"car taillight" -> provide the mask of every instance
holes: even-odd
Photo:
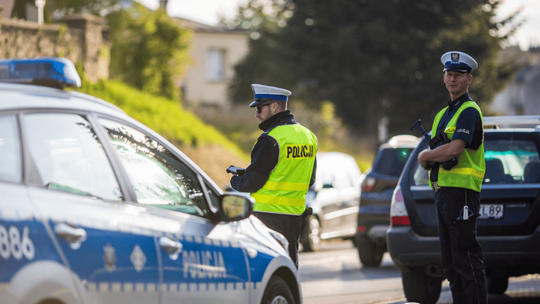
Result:
[[[374,186],[376,182],[376,179],[371,177],[369,177],[364,179],[361,185],[361,191],[364,192],[368,192],[372,191]]]
[[[391,205],[391,226],[402,226],[411,225],[410,220],[406,208],[402,194],[400,186],[397,186],[394,191],[392,198]]]

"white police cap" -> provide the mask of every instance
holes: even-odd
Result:
[[[258,84],[253,84],[251,85],[254,95],[254,101],[248,107],[255,107],[261,104],[265,103],[269,101],[282,101],[287,102],[289,97],[292,93],[288,90],[276,87]]]
[[[469,55],[465,53],[457,51],[451,51],[442,55],[441,60],[444,66],[443,72],[448,70],[453,71],[461,72],[462,73],[469,72],[469,73],[473,70],[475,70],[478,66],[477,62]]]

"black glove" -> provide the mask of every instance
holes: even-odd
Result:
[[[227,173],[232,173],[232,174],[241,176],[244,175],[244,174],[246,170],[244,168],[236,167],[232,165],[230,165],[226,170]]]

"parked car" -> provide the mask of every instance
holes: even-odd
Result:
[[[107,102],[84,94],[60,89],[70,85],[80,85],[80,79],[73,64],[65,59],[0,60],[0,300],[3,304],[20,303],[78,304],[85,303],[302,303],[302,297],[297,271],[286,250],[288,242],[282,235],[269,229],[251,214],[253,206],[252,199],[223,193],[213,181],[178,149],[159,135]]]
[[[361,185],[360,206],[358,210],[357,219],[356,241],[359,257],[362,264],[367,267],[376,267],[380,265],[384,254],[387,250],[386,241],[386,232],[390,225],[390,207],[393,191],[396,186],[404,166],[413,150],[419,142],[420,138],[410,135],[398,135],[391,138],[380,146],[373,162],[372,166],[364,175]]]
[[[356,161],[352,156],[339,152],[319,152],[317,155],[317,165],[316,182],[308,191],[306,198],[306,206],[313,208],[313,214],[309,216],[308,223],[304,228],[300,240],[304,251],[319,251],[322,241],[336,238],[353,240],[356,229],[355,221],[358,208],[360,193],[360,184],[361,172]]]
[[[540,195],[540,164],[539,159],[540,137],[540,126],[509,128],[505,124],[522,125],[527,124],[540,125],[540,116],[518,116],[514,117],[484,117],[485,128],[484,139],[486,171],[481,193],[481,214],[477,222],[478,240],[482,246],[489,293],[502,294],[507,290],[509,277],[540,273]],[[411,155],[403,171],[392,198],[391,217],[391,226],[387,233],[387,241],[389,252],[395,264],[401,271],[404,292],[409,302],[436,303],[440,295],[442,282],[444,278],[440,260],[440,249],[434,200],[434,192],[428,185],[428,172],[420,167],[417,159],[418,153],[428,147],[427,140],[423,139]]]

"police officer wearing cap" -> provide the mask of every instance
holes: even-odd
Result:
[[[432,140],[436,148],[422,151],[417,158],[424,169],[430,169],[430,185],[435,191],[435,197],[443,272],[449,281],[454,303],[487,303],[487,291],[485,269],[483,261],[482,249],[477,239],[477,229],[476,220],[479,215],[481,186],[485,171],[482,116],[480,108],[469,96],[468,89],[473,77],[471,73],[478,66],[476,61],[466,53],[455,51],[442,54],[441,61],[444,65],[444,74],[443,79],[450,96],[447,106],[436,115],[432,129]]]
[[[232,188],[242,192],[250,192],[255,201],[254,214],[258,218],[270,228],[279,232],[285,236],[289,243],[289,254],[298,269],[298,243],[301,232],[303,214],[306,209],[305,200],[308,189],[315,181],[317,142],[316,136],[309,130],[297,122],[289,109],[287,109],[288,97],[292,92],[281,88],[257,84],[251,84],[255,100],[248,106],[256,108],[256,116],[260,121],[259,127],[263,132],[256,141],[251,153],[251,163],[246,169],[244,175],[233,175],[230,181]]]

